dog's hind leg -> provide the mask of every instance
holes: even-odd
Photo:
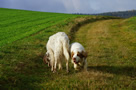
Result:
[[[69,71],[69,63],[67,59],[66,61],[66,68],[67,74]]]

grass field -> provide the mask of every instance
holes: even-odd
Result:
[[[0,37],[1,35],[0,40],[0,46],[2,46],[6,44],[11,43],[15,41],[26,37],[38,32],[54,25],[59,24],[64,25],[68,23],[63,21],[65,21],[65,20],[74,18],[78,16],[78,15],[63,14],[53,13],[36,12],[30,11],[17,10],[5,9],[1,8],[0,11]]]
[[[93,88],[95,87],[101,89],[111,89],[109,88],[116,89],[135,89],[136,87],[136,48],[135,44],[136,40],[136,30],[131,28],[130,30],[128,23],[129,21],[133,26],[136,21],[134,20],[132,20],[136,18],[131,18],[131,19],[125,20],[108,20],[100,21],[93,23],[88,24],[79,29],[79,30],[76,35],[76,39],[74,40],[78,41],[84,45],[89,53],[88,62],[88,70],[89,70],[87,74],[90,74],[84,79],[91,81],[89,88]],[[131,22],[131,20],[135,21],[133,22]]]
[[[136,21],[136,17],[131,18],[127,19],[112,19],[112,17],[92,16],[82,16],[65,14],[49,13],[38,12],[18,10],[4,9],[0,9],[0,26],[3,28],[0,28],[0,62],[0,89],[21,89],[25,90],[30,89],[124,89],[135,89],[136,87],[136,42],[136,29],[135,25]],[[58,71],[58,73],[53,74],[47,66],[42,61],[43,56],[46,51],[45,46],[49,36],[59,31],[62,31],[67,33],[72,41],[72,42],[77,41],[84,45],[86,50],[88,51],[88,72],[75,72],[71,64],[70,65],[70,73],[66,74],[65,65],[62,71]],[[74,37],[70,36],[74,34]]]

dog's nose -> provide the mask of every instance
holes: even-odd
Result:
[[[73,58],[74,62],[76,59],[77,58]]]

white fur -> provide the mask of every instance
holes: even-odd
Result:
[[[59,67],[60,70],[62,67],[62,63],[61,65],[63,57],[66,59],[66,68],[68,72],[68,68],[69,54],[69,39],[67,35],[63,32],[59,32],[55,34],[51,36],[50,36],[46,46],[47,50],[46,54],[47,53],[48,53],[50,58],[51,71],[55,72],[56,71],[57,63]]]
[[[86,57],[82,56],[84,57],[82,58],[78,56],[78,52],[81,54],[83,54],[83,52],[86,53],[85,49],[84,48],[80,43],[76,42],[74,43],[72,43],[70,47],[70,53],[72,54],[73,51],[73,56],[71,58],[72,60],[70,61],[74,64],[74,68],[77,70],[80,66],[83,66],[84,69],[87,70],[87,61]],[[77,62],[79,63],[76,63]]]

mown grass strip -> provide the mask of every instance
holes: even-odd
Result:
[[[39,12],[27,11],[15,10],[3,9],[1,8],[0,16],[2,16],[1,18],[0,27],[1,25],[0,32],[0,46],[2,46],[6,44],[11,43],[17,40],[21,39],[38,32],[41,30],[45,29],[53,25],[61,23],[61,21],[68,19],[68,18],[77,17],[78,15],[61,14],[55,13],[49,13]],[[4,18],[3,16],[4,14]]]
[[[129,27],[128,21],[132,19],[123,20],[119,19],[121,20],[106,20],[95,22],[91,24],[88,24],[80,28],[75,37],[75,41],[77,41],[83,44],[88,52],[88,56],[87,61],[88,59],[88,68],[90,76],[86,77],[85,81],[86,80],[92,81],[92,85],[91,83],[88,87],[89,88],[97,87],[99,89],[105,89],[109,88],[114,89],[134,89],[136,85],[136,63],[135,59],[136,55],[135,53],[136,49],[134,43],[135,43],[135,39],[136,33],[135,29],[131,29],[131,30],[127,27]],[[136,21],[134,19],[132,23],[131,21],[131,25],[134,25]],[[82,78],[83,72],[80,73],[80,74]],[[82,87],[86,87],[85,85]],[[81,85],[81,83],[78,84]]]
[[[79,29],[80,27],[85,25],[89,23],[91,23],[102,20],[115,19],[120,19],[122,18],[112,17],[96,16],[93,16],[95,17],[84,18],[82,21],[78,22],[73,26],[72,27],[70,30],[69,35],[71,40],[74,40],[75,34]]]

